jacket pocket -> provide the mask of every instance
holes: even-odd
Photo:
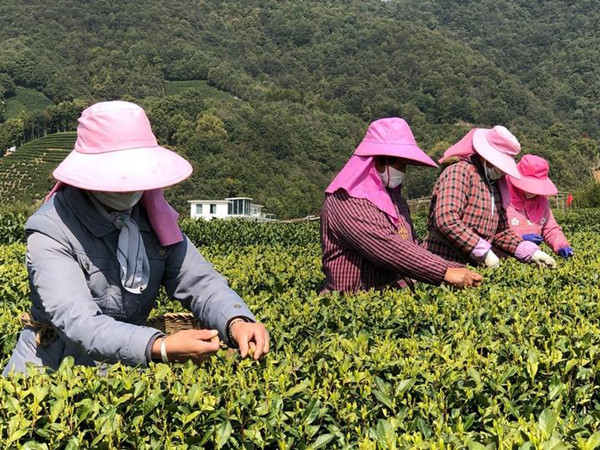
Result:
[[[116,263],[109,258],[105,257],[96,257],[90,256],[84,253],[78,253],[77,256],[78,261],[85,275],[86,281],[92,297],[103,313],[115,317],[119,317],[122,313],[122,308],[120,302],[116,301],[111,294],[111,288],[118,276]]]

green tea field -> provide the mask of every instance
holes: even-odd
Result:
[[[415,291],[372,291],[354,295],[316,295],[322,281],[318,224],[257,224],[242,222],[182,223],[184,230],[269,329],[272,339],[271,353],[259,363],[222,352],[203,366],[155,364],[145,369],[115,365],[102,377],[92,368],[74,367],[68,359],[57,373],[0,378],[0,448],[47,449],[263,448],[296,449],[340,448],[377,449],[415,448],[526,449],[596,448],[600,443],[600,242],[597,235],[600,211],[585,210],[559,217],[576,252],[572,260],[560,260],[557,270],[545,270],[506,259],[497,271],[483,270],[485,282],[480,288],[464,291],[418,284]],[[3,240],[0,249],[0,361],[6,363],[20,330],[18,315],[29,307],[21,218],[7,214],[0,217]],[[155,313],[181,310],[181,306],[160,297]]]
[[[73,148],[76,138],[76,132],[63,132],[49,135],[29,142],[19,147],[16,152],[10,154],[0,159],[0,195],[3,200],[3,205],[8,205],[15,202],[24,202],[31,203],[31,199],[41,200],[52,187],[56,181],[52,178],[52,172],[69,153]]]
[[[54,103],[42,93],[36,90],[17,86],[15,90],[15,95],[6,99],[6,108],[5,115],[5,119],[17,117],[19,113],[24,111],[33,112],[40,112]]]

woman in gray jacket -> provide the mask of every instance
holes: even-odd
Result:
[[[232,346],[239,346],[242,357],[246,357],[252,349],[255,360],[269,351],[269,336],[263,325],[259,324],[243,301],[201,255],[177,225],[177,215],[164,198],[161,188],[178,183],[190,175],[192,168],[186,160],[157,144],[144,110],[133,103],[115,101],[98,103],[84,110],[79,121],[75,148],[53,173],[58,182],[45,203],[26,223],[27,241],[27,266],[31,290],[32,308],[4,374],[26,371],[26,363],[57,369],[65,356],[72,356],[77,364],[92,366],[102,362],[144,366],[151,361],[182,362],[189,360],[199,362],[213,355],[219,348],[219,338]],[[144,326],[162,284],[169,296],[182,302],[208,329],[182,331],[166,337],[159,330]]]

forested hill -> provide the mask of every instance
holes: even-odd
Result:
[[[515,75],[532,91],[556,111],[563,120],[572,121],[597,138],[600,134],[600,73],[598,63],[600,59],[600,3],[596,0],[563,1],[559,0],[542,1],[518,0],[467,0],[457,1],[435,0],[403,0],[395,2],[397,17],[401,20],[411,19],[466,43],[508,72]]]
[[[555,178],[562,189],[582,187],[590,178],[590,165],[598,158],[597,133],[589,120],[592,110],[583,118],[562,107],[562,96],[550,97],[551,86],[568,83],[558,68],[540,69],[553,62],[554,54],[532,45],[506,50],[519,58],[531,48],[532,53],[520,68],[486,37],[483,43],[464,16],[463,2],[429,2],[421,9],[415,4],[374,1],[196,1],[190,0],[121,2],[68,0],[49,3],[41,1],[3,2],[0,6],[0,95],[10,95],[15,85],[38,89],[59,106],[38,116],[24,114],[0,124],[0,147],[48,132],[74,128],[78,109],[96,100],[126,98],[141,102],[147,109],[160,142],[173,147],[192,160],[196,169],[192,179],[168,193],[182,211],[188,198],[249,195],[281,216],[298,216],[318,212],[324,187],[345,162],[372,119],[398,114],[410,121],[420,144],[429,152],[437,155],[473,125],[507,124],[528,149],[550,158]],[[211,100],[191,91],[165,98],[165,80],[202,80],[232,95],[232,101]],[[409,175],[408,196],[427,195],[437,172],[420,170]],[[572,88],[569,104],[591,104],[592,94]],[[564,35],[576,40],[581,33],[564,22]],[[535,82],[532,72],[546,77],[546,85]],[[480,21],[486,15],[472,2],[479,13],[471,20]],[[505,42],[502,32],[496,31],[498,44]],[[535,16],[527,26],[535,29]],[[520,28],[511,22],[513,33]],[[592,139],[581,136],[586,131]]]

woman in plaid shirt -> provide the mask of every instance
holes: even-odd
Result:
[[[473,129],[465,137],[446,152],[440,162],[453,158],[458,160],[445,169],[434,186],[428,220],[428,234],[425,241],[425,248],[442,257],[453,261],[482,263],[491,268],[499,267],[499,259],[492,250],[493,246],[524,262],[533,262],[543,266],[555,267],[555,261],[535,244],[524,240],[510,229],[507,220],[506,209],[510,203],[510,194],[503,175],[507,174],[517,179],[521,178],[513,158],[520,150],[520,143],[505,127],[496,126],[491,129]]]
[[[326,197],[321,216],[321,233],[323,252],[323,268],[326,278],[322,293],[332,291],[351,292],[388,286],[403,287],[412,284],[412,279],[433,284],[445,283],[461,287],[478,285],[483,277],[457,264],[447,261],[422,248],[416,239],[406,201],[401,197],[400,190],[407,164],[436,166],[435,162],[418,148],[408,124],[401,118],[387,118],[372,122],[365,137],[348,162],[326,190]]]

